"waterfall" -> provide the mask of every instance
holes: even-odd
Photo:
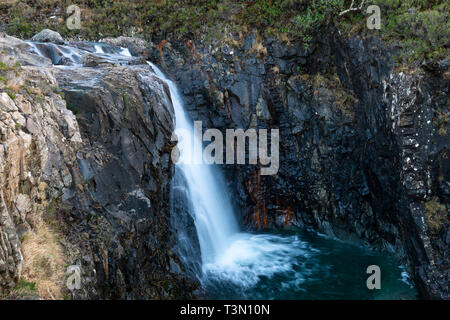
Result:
[[[292,273],[294,278],[304,278],[295,269],[298,257],[309,257],[313,254],[308,250],[308,245],[296,236],[288,237],[266,234],[255,234],[240,232],[224,182],[219,170],[212,165],[204,164],[192,164],[179,161],[176,168],[175,188],[184,188],[176,180],[180,180],[178,175],[181,171],[187,190],[177,190],[182,197],[191,199],[189,204],[182,200],[184,206],[188,206],[183,212],[191,209],[194,220],[200,247],[202,262],[202,282],[206,286],[216,283],[231,283],[242,288],[248,288],[256,286],[262,277],[270,277],[282,273]],[[161,70],[152,63],[148,62],[152,67],[159,78],[168,84],[175,112],[176,130],[184,130],[183,139],[179,141],[180,159],[187,157],[201,157],[202,150],[201,137],[194,136],[194,129],[191,121],[185,112],[182,99],[174,82],[167,78]],[[183,248],[187,247],[185,231],[181,231],[182,236],[179,240]],[[197,152],[201,154],[191,154]]]
[[[380,264],[386,277],[391,275],[384,286],[404,290],[404,283],[394,277],[399,271],[393,271],[396,265],[359,248],[349,246],[322,236],[287,232],[275,234],[240,232],[221,172],[215,166],[204,164],[191,164],[181,161],[176,165],[171,194],[172,226],[178,234],[178,240],[174,249],[184,265],[185,274],[197,276],[209,298],[216,298],[240,299],[244,298],[259,299],[275,298],[294,299],[334,298],[338,297],[351,298],[372,297],[373,293],[368,291],[365,285],[365,269],[370,264]],[[86,54],[93,54],[112,62],[127,65],[133,58],[128,49],[115,47],[104,43],[86,43],[67,45],[29,42],[31,51],[43,57],[49,58],[53,63],[64,69],[82,67],[82,57]],[[202,158],[202,139],[194,134],[193,124],[185,112],[181,96],[174,82],[167,78],[158,67],[148,61],[157,76],[168,85],[175,113],[175,128],[184,132],[182,139],[178,144],[181,160],[195,152],[194,157]],[[346,261],[352,261],[352,267],[348,268]],[[145,77],[150,81],[154,81],[154,77]]]
[[[203,265],[214,262],[220,254],[224,252],[231,244],[232,239],[239,231],[238,225],[223,181],[217,169],[210,165],[204,164],[188,164],[181,161],[176,167],[181,171],[185,178],[190,195],[197,233],[200,244]],[[149,63],[154,70],[157,76],[166,82],[169,87],[175,112],[176,125],[175,126],[176,130],[183,130],[188,134],[184,137],[190,139],[183,139],[177,144],[180,151],[180,160],[189,155],[196,150],[202,153],[201,138],[194,135],[194,131],[192,123],[184,111],[182,99],[175,84],[163,74],[159,68],[153,64]],[[201,157],[201,154],[198,155],[194,154],[194,157]],[[193,144],[197,144],[195,149]]]

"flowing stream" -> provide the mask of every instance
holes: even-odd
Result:
[[[219,169],[207,164],[188,164],[181,161],[176,167],[177,174],[182,175],[185,194],[189,201],[189,210],[193,217],[201,254],[201,263],[199,277],[208,298],[221,299],[389,299],[413,299],[417,297],[416,291],[408,283],[406,274],[392,257],[305,231],[278,233],[256,233],[242,232],[236,219],[232,205]],[[52,60],[53,64],[80,68],[83,54],[91,53],[116,62],[126,61],[132,58],[128,49],[114,47],[101,43],[87,43],[82,48],[30,42],[33,51]],[[182,100],[175,83],[165,76],[157,66],[149,62],[157,77],[168,83],[175,112],[176,129],[184,132],[184,139],[178,142],[180,153],[180,160],[194,153],[194,157],[201,157],[202,150],[201,139],[194,136],[193,122],[189,118],[184,109]],[[380,266],[382,273],[382,290],[368,290],[366,286],[366,267],[373,264]],[[191,237],[184,235],[183,241],[187,247],[194,241]],[[185,249],[182,261],[188,261],[192,253]]]

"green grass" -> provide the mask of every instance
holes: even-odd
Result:
[[[121,95],[124,108],[124,112],[125,111],[128,109],[129,105],[127,95],[126,93],[122,93]]]
[[[5,63],[0,61],[0,71],[7,71],[11,70],[11,67],[9,66]]]
[[[36,292],[36,283],[27,281],[23,279],[20,279],[16,286],[16,289],[19,290],[27,291],[32,292]]]
[[[12,88],[7,87],[4,89],[5,91],[11,99],[14,99],[12,100],[16,99],[16,94]]]
[[[28,38],[45,27],[55,29],[64,36],[81,36],[86,38],[95,39],[105,36],[117,36],[130,33],[134,30],[150,38],[156,38],[160,40],[175,36],[207,35],[221,32],[227,25],[237,32],[243,25],[251,28],[256,28],[264,33],[273,34],[288,32],[295,37],[300,36],[334,17],[342,6],[341,1],[337,0],[283,0],[261,1],[227,0],[194,0],[188,1],[172,0],[128,1],[86,0],[83,4],[82,30],[69,30],[65,24],[54,19],[50,21],[41,17],[43,12],[55,14],[55,8],[66,8],[70,1],[58,0],[41,3],[39,9],[32,14],[28,13],[29,18],[24,19],[25,5],[18,5],[0,10],[7,25],[7,32],[24,38]],[[34,0],[23,0],[19,2],[31,7],[37,7]],[[61,11],[58,16],[64,20],[68,17]]]
[[[4,62],[1,62],[0,60],[0,72],[3,72],[14,71],[17,76],[19,74],[21,70],[21,66],[19,62],[17,62],[11,65],[9,65]],[[11,56],[10,59],[13,59]]]
[[[26,21],[21,17],[17,17],[12,20],[8,26],[7,31],[8,33],[16,35],[23,38],[31,38],[35,33],[40,31],[40,25],[38,24],[29,23]]]
[[[35,282],[29,281],[22,278],[16,283],[16,287],[6,294],[7,295],[0,296],[0,300],[3,299],[11,300],[30,299],[28,298],[36,299],[38,296],[38,292],[37,287]]]

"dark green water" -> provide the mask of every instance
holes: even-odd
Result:
[[[218,262],[206,267],[207,278],[206,282],[207,297],[211,299],[418,299],[417,291],[406,282],[407,276],[395,258],[385,253],[374,252],[365,248],[342,242],[312,233],[306,232],[297,233],[261,234],[243,234],[236,239],[228,251]],[[378,265],[381,270],[381,290],[368,290],[366,280],[370,275],[365,272],[369,265]]]

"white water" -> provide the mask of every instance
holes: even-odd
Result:
[[[104,53],[104,51],[102,47],[100,47],[102,46],[97,44],[93,47],[95,48],[95,53],[105,54]]]
[[[240,232],[225,186],[221,183],[220,174],[213,166],[205,164],[189,164],[179,161],[177,165],[182,171],[187,181],[193,207],[197,232],[200,244],[203,266],[203,272],[206,277],[228,281],[247,288],[257,284],[261,276],[272,277],[275,273],[292,271],[298,263],[297,256],[307,257],[315,252],[304,242],[293,236],[287,237],[264,234],[257,235]],[[192,123],[184,111],[182,99],[175,84],[163,74],[157,66],[149,62],[158,77],[165,81],[169,87],[175,112],[176,130],[183,130],[189,139],[179,141],[180,160],[193,152],[202,153],[201,138],[194,137],[194,131]],[[293,277],[296,282],[300,281],[302,277]],[[200,153],[193,156],[201,157]]]
[[[121,50],[120,54],[128,57],[132,57],[132,56],[128,48],[121,48]]]
[[[186,178],[195,215],[195,222],[200,244],[203,265],[210,263],[216,260],[219,254],[223,252],[229,247],[232,236],[238,233],[238,228],[231,205],[226,195],[225,186],[219,184],[217,179],[214,178],[216,174],[213,167],[205,164],[196,165],[194,164],[186,164],[181,161],[178,165],[181,169]],[[179,141],[178,146],[181,157],[187,154],[191,154],[195,143],[201,152],[201,143],[200,138],[194,136],[194,131],[191,122],[185,114],[181,97],[175,84],[169,79],[154,64],[149,63],[155,71],[158,77],[165,81],[169,87],[175,112],[176,126],[176,130],[184,130],[189,139]]]

